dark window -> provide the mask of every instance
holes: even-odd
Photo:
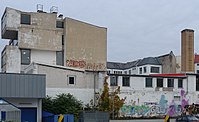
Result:
[[[178,88],[183,88],[183,79],[178,79]]]
[[[197,74],[199,74],[199,70],[197,70]]]
[[[167,82],[167,86],[170,87],[174,87],[174,79],[168,79]]]
[[[122,77],[122,86],[130,86],[130,77]]]
[[[68,84],[75,84],[75,76],[68,76]]]
[[[117,86],[118,84],[117,78],[118,80],[117,76],[111,76],[110,79],[110,86]]]
[[[139,68],[140,72],[141,75],[142,73],[142,68]]]
[[[21,24],[25,24],[30,25],[31,23],[31,16],[27,14],[21,14]]]
[[[31,50],[27,49],[21,49],[21,64],[27,65],[30,64],[30,60]]]
[[[157,87],[163,87],[163,79],[162,78],[158,78],[157,81]]]
[[[153,87],[152,84],[153,86],[152,79],[153,78],[146,78],[145,81],[145,87]]]
[[[131,74],[131,70],[129,70],[129,74]]]
[[[62,45],[64,45],[64,35],[62,35]]]
[[[56,21],[56,28],[64,28],[64,22],[62,21]]]
[[[159,73],[160,68],[158,67],[151,67],[151,73]]]
[[[196,91],[199,91],[199,78],[197,76],[196,81]]]
[[[147,68],[145,66],[144,68],[144,73],[148,72],[147,71]]]
[[[56,65],[60,65],[63,66],[64,65],[64,61],[62,60],[64,60],[63,56],[64,58],[63,51],[57,51],[56,54]]]

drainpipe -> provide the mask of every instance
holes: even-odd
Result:
[[[186,90],[186,94],[185,95],[189,94],[188,93],[188,76],[186,74],[187,80],[186,78],[187,83]]]

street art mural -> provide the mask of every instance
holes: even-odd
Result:
[[[171,116],[176,116],[180,115],[182,111],[184,108],[184,106],[188,105],[188,100],[186,99],[186,95],[184,90],[181,90],[180,97],[181,97],[181,101],[177,102],[181,104],[174,103],[176,102],[173,100],[169,103],[165,95],[161,95],[159,101],[155,102],[144,102],[144,104],[142,105],[136,105],[135,101],[134,100],[133,104],[127,105],[126,104],[121,108],[120,113],[121,116],[129,116],[134,117],[145,116],[149,117],[150,116],[163,116],[167,114],[169,114]]]

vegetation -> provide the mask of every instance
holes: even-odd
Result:
[[[101,111],[109,111],[111,115],[113,114],[115,115],[113,116],[118,115],[120,109],[123,105],[125,101],[126,98],[120,99],[119,95],[120,91],[120,87],[118,87],[111,92],[109,90],[108,83],[107,81],[108,77],[105,77],[104,84],[104,89],[100,97],[98,104],[98,109]]]
[[[75,97],[70,94],[65,94],[63,93],[58,95],[54,98],[48,96],[44,99],[42,101],[42,107],[43,111],[47,111],[54,114],[73,114],[77,115],[80,110],[82,110],[82,102],[77,100]]]

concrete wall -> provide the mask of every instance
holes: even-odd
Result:
[[[88,89],[84,88],[75,88],[77,89],[69,88],[47,88],[46,91],[48,96],[55,97],[55,96],[60,94],[63,93],[68,94],[68,93],[72,94],[76,99],[77,97],[77,99],[82,101],[84,105],[89,104],[91,100],[94,100],[94,89],[90,88],[91,89],[86,88]]]
[[[162,64],[162,73],[176,73],[176,58],[174,54],[172,53],[174,52],[170,52],[170,54],[164,56],[158,57],[158,58]]]
[[[89,24],[76,20],[68,18],[66,18],[65,21],[65,27],[66,27],[64,31],[65,41],[66,44],[64,48],[66,55],[66,66],[75,67],[91,70],[106,70],[107,52],[107,29]]]
[[[71,70],[70,67],[67,71],[67,69],[63,69],[60,67],[54,67],[38,65],[37,70],[39,74],[46,74],[46,87],[49,88],[87,88],[89,89],[94,87],[94,77],[95,77],[93,72],[87,72],[80,70]],[[99,75],[97,72],[96,77],[96,88],[102,87],[100,85],[99,87],[99,82],[103,82],[103,79],[99,77]],[[75,78],[75,84],[73,85],[68,83],[68,77],[70,76],[74,76]],[[101,77],[103,77],[102,75]]]
[[[56,65],[56,51],[52,51],[38,50],[31,50],[31,62],[38,62],[47,64],[51,64]]]
[[[62,30],[56,30],[46,29],[40,28],[42,27],[37,28],[31,25],[24,25],[19,28],[18,36],[19,44],[19,48],[23,48],[34,49],[43,50],[60,51],[62,50],[62,44],[61,46],[62,40]]]
[[[12,46],[6,46],[5,49],[5,53],[4,57],[5,55],[5,59],[6,65],[2,68],[2,72],[6,72],[5,71],[8,73],[19,73],[20,71],[20,49],[19,51],[18,47]]]
[[[5,10],[5,12],[6,16],[4,21],[7,29],[10,30],[18,30],[18,28],[20,25],[20,11],[18,11],[18,10],[7,7]]]

